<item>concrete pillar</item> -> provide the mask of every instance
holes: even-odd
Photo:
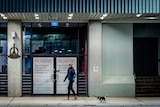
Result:
[[[10,50],[13,46],[14,42],[15,44],[15,45],[18,49],[19,53],[17,53],[21,56],[18,58],[14,58],[16,59],[10,58],[8,56],[8,96],[13,97],[17,97],[22,96],[22,41],[21,43],[22,39],[21,26],[21,21],[8,21],[8,55],[10,55]],[[11,35],[12,33],[12,32],[16,32],[16,35],[14,39]]]
[[[89,47],[88,54],[89,58],[88,59],[88,88],[89,96],[95,96],[100,94],[100,91],[98,89],[100,86],[102,82],[102,23],[99,21],[90,21],[89,24],[89,31],[88,44],[89,42],[88,47]]]

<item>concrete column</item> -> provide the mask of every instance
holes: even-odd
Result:
[[[8,56],[8,96],[13,97],[18,97],[22,95],[22,41],[21,43],[22,39],[21,26],[21,21],[8,21],[8,55],[10,54],[10,50],[13,46],[14,42],[15,44],[15,45],[18,49],[19,53],[17,53],[21,56],[18,58],[14,58],[16,59],[10,58]],[[12,32],[16,32],[16,35],[14,39],[13,38],[11,35]]]
[[[101,56],[102,52],[102,23],[99,21],[90,21],[89,24],[89,33],[88,42],[89,40],[88,48],[89,46],[88,54],[89,58],[88,56],[88,88],[89,96],[95,96],[100,94],[99,88],[102,82],[102,54]]]

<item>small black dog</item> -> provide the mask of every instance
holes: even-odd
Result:
[[[106,97],[108,96],[98,96],[97,99],[99,99],[100,102],[106,102]]]

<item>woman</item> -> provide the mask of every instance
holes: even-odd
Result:
[[[69,66],[66,77],[65,76],[64,83],[65,81],[68,77],[69,82],[68,87],[68,95],[67,100],[69,100],[70,93],[70,89],[71,90],[75,97],[76,100],[77,98],[77,97],[74,90],[73,89],[73,82],[75,81],[75,77],[76,77],[74,68],[71,66],[74,64],[70,63]]]

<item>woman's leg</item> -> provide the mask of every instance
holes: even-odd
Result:
[[[71,88],[73,95],[74,93],[75,99],[77,99],[77,97],[73,88],[73,82],[75,81],[72,81],[71,84]]]
[[[75,81],[71,81],[70,84],[70,88],[72,91],[72,92],[74,95],[75,97],[75,91],[73,89],[73,82]]]
[[[69,81],[68,88],[68,99],[69,99],[71,87],[71,81]]]

